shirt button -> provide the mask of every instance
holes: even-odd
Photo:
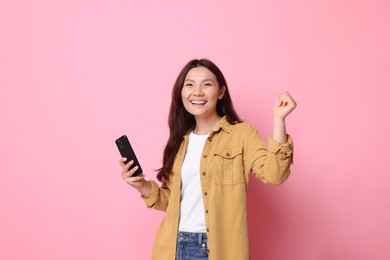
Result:
[[[206,172],[202,172],[202,175],[205,176],[206,174]]]
[[[230,157],[230,153],[228,152],[225,154],[229,157]]]
[[[204,195],[207,196],[207,192],[204,192]]]
[[[208,213],[208,210],[205,210],[206,214]]]
[[[207,228],[206,231],[209,232],[209,228]]]
[[[203,155],[203,158],[207,158],[207,155]]]
[[[208,140],[209,141],[211,142],[212,141],[212,137],[209,137]]]

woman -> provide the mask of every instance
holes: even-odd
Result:
[[[287,91],[279,96],[273,110],[273,130],[268,143],[268,147],[252,126],[242,122],[234,110],[225,79],[218,67],[209,60],[191,60],[181,71],[173,87],[169,119],[170,135],[163,155],[163,165],[156,178],[163,183],[159,186],[156,182],[145,180],[144,175],[132,177],[133,173],[137,170],[137,166],[129,170],[134,161],[124,164],[125,158],[119,160],[123,170],[121,174],[125,181],[140,192],[147,206],[167,212],[158,230],[155,241],[152,258],[160,260],[189,259],[236,260],[249,259],[248,246],[246,196],[249,172],[254,172],[257,177],[265,183],[278,185],[284,182],[289,175],[292,158],[292,139],[286,134],[285,117],[295,109],[296,103]]]

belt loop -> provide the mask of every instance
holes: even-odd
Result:
[[[202,245],[202,233],[198,233],[198,246],[201,247]]]

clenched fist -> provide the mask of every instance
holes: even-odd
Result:
[[[283,93],[279,95],[278,99],[277,99],[273,108],[273,114],[274,118],[282,119],[283,120],[295,109],[297,105],[295,101],[288,92],[283,92]]]

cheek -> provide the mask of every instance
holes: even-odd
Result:
[[[184,100],[188,98],[191,94],[191,90],[189,90],[185,88],[183,88],[181,92],[181,96],[182,100]]]

